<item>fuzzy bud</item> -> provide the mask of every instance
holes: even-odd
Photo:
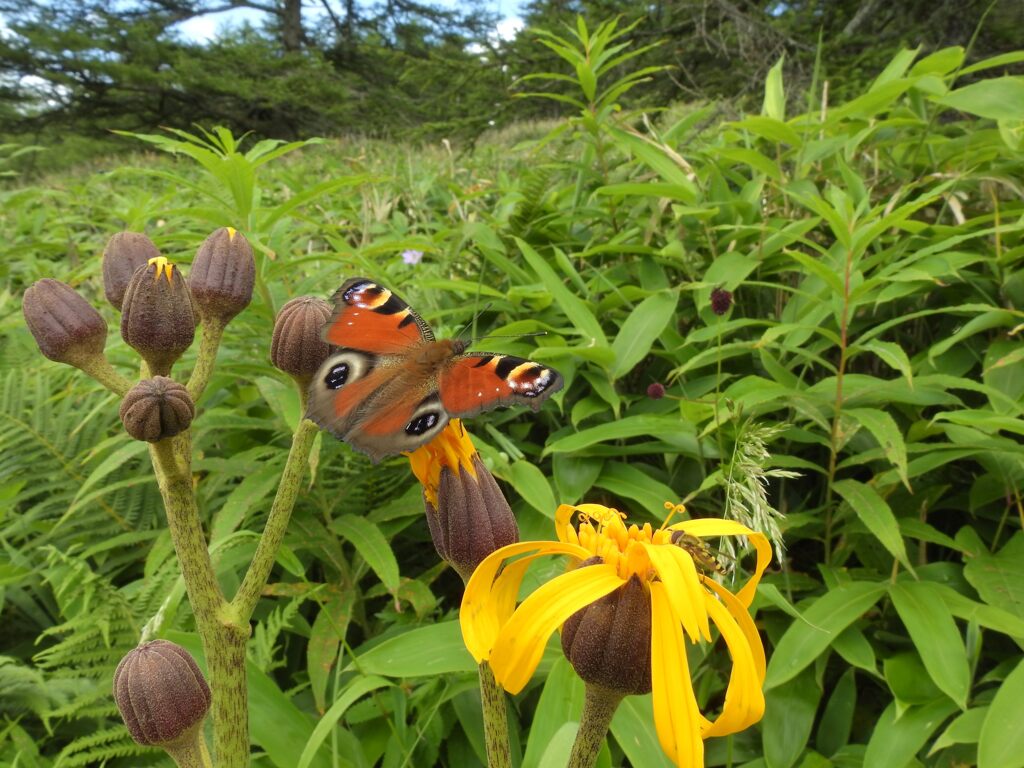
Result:
[[[271,350],[271,362],[276,368],[289,374],[302,385],[308,382],[331,353],[331,347],[322,339],[322,329],[332,316],[331,304],[322,299],[310,296],[300,296],[289,301],[281,308],[274,325]]]
[[[712,290],[710,297],[710,303],[712,311],[717,315],[721,316],[726,314],[732,306],[733,300],[733,296],[731,292],[717,287]]]
[[[187,284],[179,271],[162,256],[135,271],[126,290],[122,307],[121,334],[125,341],[141,355],[154,375],[167,375],[172,365],[193,342],[195,330],[195,317],[193,304]]]
[[[160,256],[159,250],[147,236],[141,233],[124,231],[112,236],[104,249],[102,259],[102,271],[106,298],[116,309],[121,310],[126,289],[134,273],[151,260]]]
[[[212,320],[225,324],[250,304],[255,280],[255,264],[253,250],[247,239],[232,227],[216,229],[200,246],[193,262],[189,277],[189,286],[201,319],[205,322]]]
[[[647,389],[647,396],[652,399],[657,400],[663,398],[665,395],[666,390],[663,384],[659,382],[654,382],[649,385]]]
[[[586,682],[626,694],[642,695],[651,691],[651,616],[650,597],[635,574],[623,586],[576,612],[562,625],[561,640],[563,652],[581,678]],[[596,557],[582,563],[580,567],[586,567],[602,561]]]
[[[166,640],[155,640],[139,646],[131,651],[121,660],[114,674],[113,692],[120,713],[133,739],[139,744],[165,747],[178,745],[184,740],[195,739],[211,704],[211,692],[196,662],[184,648]]]
[[[519,536],[517,523],[508,503],[491,474],[483,463],[459,420],[452,420],[438,436],[409,455],[412,470],[422,484],[428,526],[436,551],[467,581],[482,560],[501,547],[518,542]]]
[[[161,376],[156,376],[151,379],[144,380],[135,385],[123,398],[119,411],[120,417],[128,433],[137,440],[153,442],[176,435],[189,427],[195,414],[195,406],[186,388],[172,379]]]
[[[25,291],[22,307],[26,323],[43,355],[52,360],[81,367],[85,360],[102,355],[107,335],[107,324],[98,312],[70,286],[55,279],[45,278],[36,282]]]

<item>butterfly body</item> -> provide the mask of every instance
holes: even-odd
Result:
[[[386,456],[413,450],[434,438],[452,417],[470,416],[495,407],[525,403],[536,410],[545,399],[562,387],[562,377],[554,370],[520,357],[467,351],[467,342],[457,339],[436,340],[429,326],[395,293],[366,278],[348,279],[334,295],[335,315],[324,330],[324,340],[339,349],[321,367],[310,386],[308,417],[376,462]]]

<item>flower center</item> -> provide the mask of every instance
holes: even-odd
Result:
[[[618,575],[625,580],[636,575],[643,583],[655,579],[656,573],[644,545],[657,545],[672,544],[671,532],[662,528],[654,529],[650,523],[626,525],[623,514],[613,509],[608,509],[606,514],[597,512],[581,512],[579,528],[577,532],[578,543],[606,563],[615,567]]]

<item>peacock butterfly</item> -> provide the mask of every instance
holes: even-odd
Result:
[[[323,363],[310,385],[307,417],[376,462],[387,456],[415,449],[436,437],[452,417],[467,417],[497,407],[523,403],[537,411],[544,400],[564,386],[559,372],[521,357],[480,352],[465,352],[469,342],[457,339],[436,340],[429,326],[409,305],[390,290],[367,278],[351,278],[333,295],[334,315],[324,329],[323,339],[339,349]]]

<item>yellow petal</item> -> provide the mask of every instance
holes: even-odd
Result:
[[[689,554],[674,545],[661,545],[644,543],[644,548],[654,568],[667,588],[667,592],[675,613],[681,620],[683,628],[692,641],[697,642],[701,636],[709,642],[711,638],[708,617],[704,606],[706,594],[701,585],[701,579]]]
[[[707,610],[726,641],[733,663],[722,713],[703,732],[705,738],[735,733],[760,720],[764,713],[765,701],[749,641],[727,609],[712,596],[707,596]]]
[[[685,643],[678,618],[674,614],[666,586],[660,582],[652,582],[650,586],[652,601],[652,693],[655,725],[661,746],[669,757],[679,768],[700,768],[704,765],[703,744],[700,731],[701,719],[690,678]]]
[[[588,551],[575,546],[545,541],[530,541],[508,545],[492,553],[480,563],[467,584],[460,610],[460,623],[465,645],[478,663],[488,658],[502,625],[507,621],[513,610],[520,583],[529,561],[540,555],[549,554],[568,554],[582,559],[591,555]],[[506,559],[525,553],[535,553],[522,564],[518,561],[507,566],[501,576],[496,579],[499,568]]]
[[[746,607],[725,587],[709,579],[705,584],[718,595],[743,632],[751,649],[759,684],[763,684],[766,673],[766,659],[762,641],[755,624]]]
[[[547,582],[526,599],[502,628],[490,654],[489,663],[498,682],[511,693],[518,693],[528,682],[541,658],[546,644],[552,633],[577,611],[611,592],[626,582],[616,574],[614,567],[602,563],[576,569]]]
[[[745,535],[754,546],[757,553],[757,560],[754,574],[736,594],[737,599],[745,606],[749,608],[755,594],[757,585],[771,558],[771,546],[767,538],[762,534],[754,531],[734,521],[714,518],[706,518],[686,521],[669,527],[670,530],[680,530],[698,537]]]

